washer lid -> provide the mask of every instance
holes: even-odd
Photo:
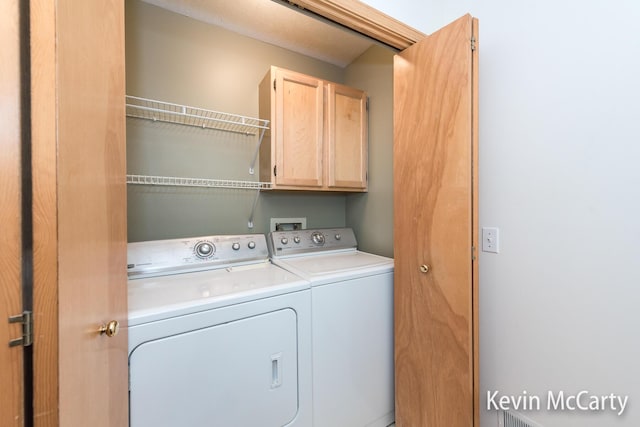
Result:
[[[393,271],[394,265],[394,259],[358,251],[339,251],[331,253],[295,256],[285,258],[273,259],[275,263],[289,270],[314,283],[330,281],[335,279],[350,278]]]
[[[258,263],[230,267],[214,270],[129,280],[128,285],[129,326],[216,308],[269,297],[310,288],[309,282],[266,261]]]

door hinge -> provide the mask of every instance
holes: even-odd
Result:
[[[476,50],[476,40],[475,36],[472,36],[471,39],[471,50],[474,51]]]
[[[274,165],[273,172],[275,177],[276,175],[277,177],[277,165]]]
[[[369,97],[367,97],[366,100],[366,110],[368,113],[369,109]]]
[[[476,252],[476,248],[477,247],[473,246],[471,248],[471,255],[472,261],[475,261],[476,259],[475,250]]]
[[[273,89],[276,90],[276,79],[274,79],[273,84]]]
[[[33,317],[31,311],[24,311],[22,314],[11,316],[8,318],[9,323],[22,323],[22,337],[15,339],[9,341],[9,347],[20,346],[30,346],[33,342]]]

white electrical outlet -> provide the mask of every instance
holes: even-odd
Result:
[[[482,251],[485,252],[495,253],[499,253],[499,229],[496,227],[482,227]]]

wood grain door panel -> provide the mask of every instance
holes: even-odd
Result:
[[[473,424],[474,359],[473,354],[474,325],[472,268],[473,196],[473,159],[472,140],[474,124],[472,110],[474,105],[471,39],[473,32],[473,18],[467,15],[421,41],[397,55],[394,62],[394,212],[395,310],[396,418],[398,427],[427,426],[467,427]],[[429,265],[428,274],[421,271],[421,265]]]
[[[57,171],[58,246],[59,418],[60,426],[126,426],[128,422],[127,348],[126,203],[125,136],[124,2],[117,0],[94,1],[72,0],[58,0],[56,9],[57,135],[58,166]],[[116,319],[120,324],[120,333],[112,339],[98,333],[100,324]]]
[[[8,317],[22,312],[21,271],[22,238],[21,240],[21,112],[20,92],[21,88],[20,75],[20,19],[19,2],[13,1],[0,3],[0,37],[2,44],[0,51],[0,126],[0,234],[0,245],[2,252],[0,259],[0,379],[2,386],[2,396],[0,400],[0,425],[18,427],[24,425],[23,378],[23,347],[9,347],[8,342],[13,339],[20,338],[22,331],[21,324],[8,324]]]
[[[36,426],[57,426],[59,421],[58,410],[58,307],[57,174],[58,154],[56,140],[56,33],[55,22],[56,4],[48,0],[30,0],[31,79],[31,130],[34,257],[33,269],[34,281],[34,343],[34,398],[33,407]]]
[[[125,134],[124,3],[120,0],[89,2],[79,0],[30,0],[31,95],[34,264],[34,414],[36,426],[124,426],[128,424],[126,229]],[[98,334],[99,325],[110,320],[120,321],[120,334],[111,338]]]

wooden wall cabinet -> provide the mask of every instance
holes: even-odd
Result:
[[[367,192],[367,127],[367,95],[363,91],[303,74],[272,66],[259,86],[259,117],[270,121],[271,125],[260,148],[260,181],[271,182],[273,189],[291,190]]]

